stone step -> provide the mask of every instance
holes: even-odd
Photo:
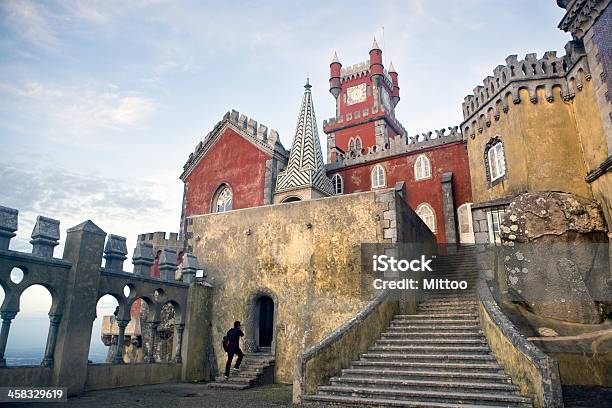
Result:
[[[374,345],[424,345],[428,344],[439,345],[484,345],[488,344],[486,340],[481,338],[479,339],[434,338],[419,338],[417,339],[381,339],[376,341]]]
[[[422,401],[398,400],[378,398],[365,398],[331,395],[304,395],[302,399],[306,402],[320,402],[328,404],[373,407],[389,406],[390,407],[420,407],[443,408],[490,408],[491,405],[470,405],[450,403],[441,403],[429,402],[424,404]]]
[[[412,369],[431,368],[437,368],[463,370],[493,370],[497,372],[504,369],[501,365],[496,362],[486,363],[462,362],[458,363],[440,362],[409,362],[386,359],[369,359],[352,362],[353,368],[362,367],[398,368],[408,368]]]
[[[477,324],[447,324],[449,323],[441,324],[426,324],[417,322],[417,324],[400,324],[393,326],[393,325],[387,328],[388,332],[412,332],[434,331],[438,330],[451,331],[479,331],[481,327]]]
[[[442,390],[420,390],[364,387],[341,385],[333,385],[329,386],[322,386],[318,389],[325,395],[332,395],[355,396],[370,398],[378,398],[383,397],[387,399],[406,399],[431,402],[472,403],[493,403],[530,404],[532,400],[509,392],[504,393],[478,392],[466,392]]]
[[[474,381],[481,380],[498,380],[510,382],[510,377],[506,375],[503,371],[493,373],[483,372],[467,372],[452,370],[406,370],[355,368],[342,369],[342,374],[358,376],[381,378],[397,378],[408,377],[416,379],[419,378],[423,379],[432,378],[444,378],[467,379]]]
[[[386,359],[396,361],[413,361],[436,362],[459,362],[468,364],[474,362],[497,362],[494,356],[490,354],[471,354],[467,353],[463,354],[441,353],[437,354],[432,353],[432,354],[397,352],[369,352],[361,354],[361,359]]]
[[[391,352],[389,351],[403,352],[418,351],[424,354],[439,354],[443,353],[456,354],[474,354],[476,353],[487,354],[491,352],[488,346],[444,346],[422,345],[409,346],[391,345],[371,346],[368,351],[373,352]]]
[[[481,390],[501,392],[518,392],[519,388],[515,385],[510,383],[498,381],[485,381],[479,382],[451,379],[426,379],[426,380],[407,378],[378,378],[354,376],[347,375],[340,377],[331,377],[329,382],[333,385],[349,384],[364,387],[370,386],[375,387],[404,388],[419,390],[443,389],[460,390],[463,392],[470,390]]]
[[[226,389],[239,390],[245,390],[243,389],[251,388],[251,384],[243,384],[227,382],[218,382],[216,381],[208,384],[208,388]]]
[[[479,320],[474,318],[470,318],[458,319],[442,318],[428,317],[430,318],[413,319],[393,320],[391,323],[391,327],[400,327],[413,325],[426,324],[442,326],[445,324],[452,325],[473,325],[478,324]]]
[[[425,331],[417,332],[419,331],[411,332],[385,332],[381,333],[382,339],[389,338],[400,338],[407,339],[427,337],[436,338],[458,338],[483,339],[484,337],[482,331],[478,330],[474,330],[470,331],[433,331],[429,332]]]
[[[450,313],[434,313],[422,314],[400,315],[396,315],[392,321],[393,322],[402,322],[408,320],[412,320],[419,319],[417,320],[430,319],[437,319],[446,318],[450,319],[454,318],[459,319],[474,319],[479,315],[475,312],[452,312]]]

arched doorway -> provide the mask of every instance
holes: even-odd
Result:
[[[269,296],[260,296],[256,302],[256,306],[258,317],[256,324],[256,329],[257,333],[256,337],[257,345],[260,350],[271,349],[274,331],[274,302]]]

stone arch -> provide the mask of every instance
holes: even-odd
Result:
[[[278,297],[275,292],[267,288],[259,288],[250,295],[246,304],[246,308],[244,316],[246,316],[245,337],[244,343],[246,352],[254,352],[258,351],[259,345],[259,325],[261,300],[267,298],[271,300],[273,305],[272,326],[272,336],[270,344],[270,352],[275,355],[276,344],[277,326],[278,318],[277,320],[279,306]]]
[[[234,192],[231,186],[228,182],[222,182],[215,190],[212,196],[210,204],[210,212],[212,213],[223,212],[228,211],[234,209]],[[229,192],[229,207],[225,206],[223,210],[221,211],[217,208],[217,204],[219,199],[222,194],[227,193],[225,192]]]
[[[285,198],[281,201],[281,203],[285,203],[301,201],[303,200],[299,197],[295,196],[289,196]]]

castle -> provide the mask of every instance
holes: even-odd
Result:
[[[214,381],[225,356],[219,341],[236,318],[245,324],[245,372],[227,382],[212,382],[211,387],[241,389],[267,382],[293,384],[294,402],[385,405],[469,403],[483,405],[561,407],[563,385],[611,385],[612,347],[609,336],[612,307],[608,226],[612,219],[610,174],[612,131],[612,8],[609,0],[557,0],[566,13],[558,27],[573,34],[563,57],[549,51],[541,58],[529,53],[523,60],[512,54],[464,99],[462,124],[419,135],[408,135],[394,112],[400,100],[399,76],[392,64],[384,68],[380,46],[374,40],[367,61],[344,68],[335,53],[330,64],[329,90],[337,105],[332,118],[322,122],[327,138],[326,164],[320,144],[310,82],[306,82],[291,150],[284,148],[276,131],[232,109],[191,152],[180,177],[184,184],[179,234],[141,234],[133,257],[134,273],[124,272],[125,238],[107,234],[90,221],[69,229],[63,259],[52,257],[59,238],[59,222],[40,216],[32,235],[32,255],[9,250],[17,225],[17,210],[0,207],[0,282],[7,295],[1,308],[0,367],[12,319],[18,314],[20,293],[33,283],[43,284],[54,295],[47,348],[41,367],[0,368],[0,385],[65,385],[72,395],[87,389],[178,381]],[[371,288],[363,271],[367,243],[402,253],[416,246],[429,255],[436,254],[439,270],[450,276],[468,276],[474,283],[465,294],[415,291],[398,296]],[[112,346],[108,364],[88,364],[86,358],[96,300],[106,293],[115,296],[120,307],[104,333]],[[9,273],[14,266],[24,270],[24,282],[12,282]]]

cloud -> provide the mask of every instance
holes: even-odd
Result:
[[[4,24],[12,29],[13,32],[32,45],[44,48],[55,48],[58,43],[58,38],[53,30],[50,22],[51,16],[47,10],[39,4],[26,0],[5,0],[0,5],[0,14]]]
[[[0,191],[9,192],[0,204],[19,210],[19,226],[18,235],[11,243],[11,249],[29,251],[29,239],[37,215],[43,215],[60,220],[62,234],[68,228],[90,219],[108,233],[114,233],[128,237],[129,250],[135,246],[135,239],[138,234],[160,229],[165,227],[174,231],[178,228],[180,200],[180,187],[176,181],[171,187],[164,177],[127,179],[120,180],[89,173],[82,173],[59,166],[43,155],[34,153],[27,161],[4,162],[0,166]],[[61,247],[55,251],[55,256],[61,256]],[[168,201],[168,195],[177,199]],[[129,269],[130,265],[127,261],[125,267]]]
[[[0,83],[0,92],[22,99],[22,113],[29,116],[40,116],[49,120],[62,127],[64,131],[68,131],[74,134],[90,133],[96,130],[103,129],[122,130],[126,128],[142,125],[156,109],[157,105],[153,99],[128,91],[124,91],[112,84],[93,84],[76,87],[72,86],[54,86],[43,84],[39,82],[30,82],[23,85],[17,85],[9,83]]]

